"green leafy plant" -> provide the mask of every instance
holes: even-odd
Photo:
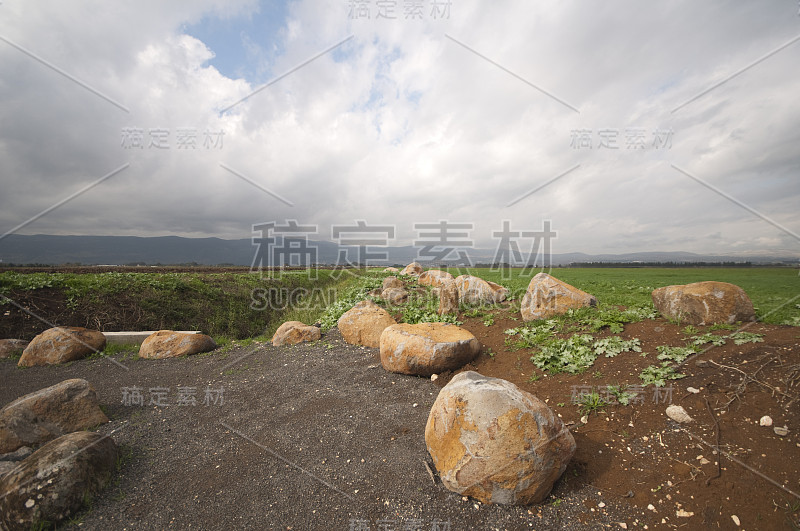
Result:
[[[673,362],[679,364],[693,354],[697,353],[699,349],[696,346],[692,345],[686,347],[670,346],[663,345],[665,346],[658,346],[657,350],[659,353],[657,357],[660,360],[668,362]]]
[[[554,329],[557,323],[553,320],[538,320],[519,327],[505,330],[504,333],[507,337],[505,342],[511,349],[531,348],[540,346],[553,338],[554,334]]]
[[[697,335],[700,330],[694,326],[692,325],[688,325],[681,331],[685,335]]]
[[[494,318],[491,314],[483,319],[483,324],[488,327],[494,325]]]
[[[627,386],[624,387],[619,385],[615,386],[609,384],[607,387],[608,392],[612,394],[621,405],[625,406],[629,405],[631,400],[637,397],[637,393],[631,392],[626,390]]]
[[[754,343],[763,342],[764,334],[753,333],[741,331],[740,332],[736,332],[728,336],[728,338],[733,339],[736,345],[740,345],[748,343]]]
[[[714,346],[720,346],[725,345],[726,341],[725,336],[722,336],[710,332],[700,335],[696,335],[690,338],[691,344],[696,346],[700,346],[705,344],[710,343]]]
[[[597,392],[580,394],[576,402],[582,414],[589,414],[603,409],[607,404],[606,400]]]
[[[624,340],[618,336],[612,336],[597,340],[593,344],[593,349],[597,355],[605,354],[605,357],[613,357],[621,353],[630,351],[635,352],[641,352],[641,343],[639,339],[635,338],[628,340]]]
[[[649,366],[642,371],[639,375],[645,386],[652,384],[658,387],[662,387],[666,384],[666,380],[671,380],[683,378],[685,375],[676,372],[674,368],[668,362],[664,362],[661,366]]]
[[[585,334],[583,335],[574,335],[567,339],[555,338],[540,347],[540,351],[531,357],[531,362],[538,368],[553,373],[566,372],[572,374],[580,373],[591,367],[597,356],[592,348],[593,336]]]
[[[721,323],[716,323],[711,325],[708,329],[708,331],[725,330],[735,330],[739,327],[735,324],[732,324],[720,322]]]

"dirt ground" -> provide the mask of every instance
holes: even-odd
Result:
[[[464,369],[504,378],[548,402],[571,428],[577,443],[577,453],[549,498],[542,505],[527,507],[485,505],[447,491],[426,469],[433,466],[425,447],[424,428],[431,405],[452,374],[443,374],[436,380],[390,374],[381,367],[378,350],[348,345],[334,328],[317,343],[280,348],[258,343],[181,359],[141,360],[126,358],[84,360],[61,366],[16,369],[15,360],[0,360],[0,404],[68,378],[86,378],[95,388],[111,422],[98,430],[112,435],[125,456],[113,483],[73,523],[74,529],[393,529],[701,529],[797,529],[800,515],[800,488],[800,401],[800,328],[756,324],[747,331],[766,334],[764,343],[720,346],[689,358],[680,369],[686,375],[655,401],[652,387],[646,388],[641,403],[608,406],[582,423],[579,408],[571,402],[574,386],[602,386],[637,382],[640,370],[655,361],[655,345],[682,345],[680,328],[661,319],[627,324],[622,337],[639,337],[649,358],[631,352],[599,359],[591,370],[579,375],[542,376],[529,360],[530,352],[507,349],[502,330],[520,325],[506,309],[497,309],[492,327],[479,319],[461,318],[485,347],[480,356]],[[669,402],[682,405],[695,420],[679,426],[663,414]],[[789,430],[785,437],[758,423],[764,414]],[[716,444],[725,452],[717,469]]]

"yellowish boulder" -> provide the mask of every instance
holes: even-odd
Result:
[[[444,371],[457,369],[474,359],[480,350],[480,344],[472,333],[455,325],[446,323],[430,323],[408,324],[394,324],[384,330],[380,340],[380,353],[383,367],[390,372],[427,376]]]
[[[196,334],[177,332],[169,330],[162,330],[152,334],[145,339],[141,345],[139,351],[139,358],[156,359],[170,358],[196,354],[211,351],[218,347],[210,336],[202,334]]]
[[[452,274],[446,271],[436,270],[429,270],[424,272],[419,276],[418,283],[420,285],[429,285],[435,287],[442,285],[447,280],[453,280],[454,278]]]
[[[276,331],[272,339],[272,345],[277,346],[297,344],[303,342],[320,340],[321,334],[320,327],[310,326],[298,321],[286,321]]]
[[[441,390],[430,412],[425,431],[426,445],[445,487],[461,495],[474,497],[484,503],[523,505],[541,502],[548,496],[555,482],[564,472],[576,449],[574,438],[554,412],[542,401],[505,380],[483,376],[475,372],[469,371],[458,374]]]
[[[379,347],[381,334],[388,326],[396,324],[396,322],[387,311],[371,301],[365,300],[358,303],[339,318],[337,325],[345,341],[351,344],[362,345],[374,348]]]
[[[744,290],[738,286],[729,283],[713,281],[706,281],[682,285],[675,285],[658,288],[652,292],[652,299],[655,307],[665,318],[679,320],[687,324],[696,325],[707,325],[715,323],[726,323],[730,324],[740,321],[755,321],[755,314],[753,304]]]
[[[546,319],[556,315],[564,314],[569,310],[589,306],[597,306],[597,300],[594,296],[555,278],[546,273],[539,273],[533,277],[521,302],[521,313],[524,321],[530,321],[540,319]]]
[[[418,262],[413,262],[406,266],[400,273],[401,275],[405,275],[418,276],[422,274],[423,270],[422,266]]]
[[[17,365],[23,367],[56,364],[82,359],[93,353],[102,351],[106,344],[106,339],[102,332],[81,327],[53,327],[36,336],[24,350]]]
[[[496,304],[502,302],[507,298],[509,291],[507,288],[493,282],[487,281],[476,276],[468,275],[461,275],[455,278],[456,287],[457,287],[460,301],[466,304]]]

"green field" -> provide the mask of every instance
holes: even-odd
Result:
[[[365,272],[319,270],[316,280],[303,271],[285,272],[277,278],[266,278],[250,273],[194,273],[190,271],[178,273],[19,273],[11,271],[0,273],[0,296],[22,301],[35,299],[36,292],[61,302],[62,310],[41,317],[63,325],[101,327],[107,330],[198,329],[219,338],[241,339],[259,336],[270,337],[281,321],[296,320],[311,323],[321,320],[324,328],[334,325],[339,315],[381,283],[386,274],[376,268]],[[753,301],[758,318],[766,323],[800,325],[800,276],[795,268],[619,268],[554,268],[550,274],[596,296],[600,306],[652,307],[650,293],[657,287],[707,280],[730,282],[743,288]],[[450,269],[455,275],[467,273],[504,285],[511,290],[512,298],[521,299],[535,271],[512,270],[503,272],[486,268]],[[19,309],[3,297],[0,301],[2,333],[12,335],[48,328],[34,318],[24,321],[32,329],[18,330],[12,314]],[[431,309],[418,304],[416,319],[426,320],[434,317]],[[30,310],[46,312],[47,308],[38,307]]]
[[[553,268],[549,274],[597,297],[600,304],[639,306],[651,304],[651,292],[656,288],[671,285],[713,280],[732,283],[744,289],[754,303],[758,319],[767,323],[800,325],[800,320],[794,323],[792,319],[800,319],[800,275],[797,269],[785,268]],[[487,268],[462,269],[460,273],[468,273],[503,285],[520,298],[535,272],[523,276],[513,269],[510,279],[504,279],[500,271],[492,271]],[[452,269],[454,274],[459,271]]]

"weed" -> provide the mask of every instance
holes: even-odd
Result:
[[[690,338],[691,344],[695,346],[700,346],[705,344],[710,343],[714,346],[720,346],[725,345],[726,341],[725,342],[726,337],[718,335],[709,332],[701,335],[696,335]]]
[[[687,325],[681,332],[685,335],[695,335],[699,333],[699,329],[692,325]]]
[[[540,379],[540,375],[538,373],[534,373],[528,378],[528,382],[532,383],[539,380]]]
[[[736,345],[741,345],[747,343],[754,343],[763,342],[764,334],[752,333],[742,331],[736,332],[728,336],[728,338],[733,339]]]
[[[620,353],[630,351],[637,352],[641,352],[641,344],[639,338],[634,338],[630,340],[624,340],[618,336],[611,336],[606,338],[600,339],[593,343],[593,347],[597,355],[605,354],[605,357],[614,357]]]
[[[631,400],[637,397],[637,393],[626,391],[627,387],[624,387],[619,385],[615,386],[609,385],[607,387],[608,392],[612,394],[621,405],[625,406],[629,405]]]
[[[593,377],[599,379],[603,377],[603,376],[602,372],[598,370],[593,373]]]
[[[588,414],[602,410],[607,404],[606,400],[596,391],[591,393],[584,393],[578,398],[576,402],[582,414]]]
[[[505,342],[510,348],[515,349],[539,347],[552,339],[554,335],[553,331],[557,323],[553,320],[538,320],[519,327],[505,330],[504,333],[507,337]]]
[[[541,347],[540,351],[531,357],[531,361],[537,368],[554,373],[564,372],[575,374],[583,372],[593,364],[597,356],[592,348],[593,336],[585,334],[583,335],[574,335],[567,339],[553,339]]]
[[[483,319],[483,324],[488,327],[494,325],[494,318],[491,314]]]
[[[696,346],[692,345],[685,347],[677,347],[663,345],[665,346],[658,346],[657,349],[660,354],[656,357],[660,360],[680,364],[693,354],[697,353],[699,349]]]
[[[735,324],[732,324],[722,322],[716,323],[711,325],[708,329],[708,331],[725,330],[735,330],[739,327]]]
[[[652,384],[658,387],[662,387],[666,385],[666,380],[671,380],[683,378],[685,375],[676,372],[674,368],[667,362],[663,362],[661,366],[649,366],[640,373],[640,378],[645,386]]]

